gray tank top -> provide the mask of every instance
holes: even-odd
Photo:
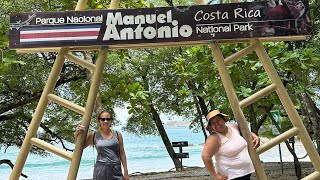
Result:
[[[99,131],[95,131],[94,136],[94,141],[97,152],[97,162],[108,163],[112,164],[116,164],[120,163],[119,152],[119,144],[118,135],[117,131],[113,131],[113,136],[109,139],[104,138],[100,133]]]

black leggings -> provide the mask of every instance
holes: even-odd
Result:
[[[247,175],[233,179],[234,180],[250,180],[250,178],[251,174],[249,174]]]

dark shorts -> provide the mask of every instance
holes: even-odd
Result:
[[[99,162],[96,162],[95,167],[94,165],[93,180],[124,180],[122,172],[121,165],[120,163],[115,164],[111,164]]]
[[[247,175],[233,179],[231,180],[250,180],[251,174],[249,174]]]

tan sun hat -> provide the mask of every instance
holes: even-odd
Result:
[[[209,112],[206,117],[207,123],[206,128],[207,129],[205,130],[212,131],[212,127],[211,127],[209,122],[210,122],[209,120],[214,117],[220,114],[221,115],[223,116],[225,121],[226,121],[230,120],[229,116],[220,112],[219,110],[214,110],[210,112]]]

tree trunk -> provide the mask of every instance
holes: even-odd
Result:
[[[297,156],[293,148],[292,148],[287,140],[285,140],[285,143],[289,151],[293,156],[294,160],[294,162],[296,173],[297,178],[300,179],[302,178],[301,170],[301,166]],[[270,112],[266,112],[270,115],[269,116],[273,123],[276,127],[278,131],[282,134],[283,133],[280,127],[273,117],[271,113]]]
[[[205,138],[205,140],[207,139],[207,135],[206,131],[205,126],[202,120],[202,115],[203,115],[198,102],[195,96],[193,96],[196,103],[195,105],[198,113],[198,117],[202,132]]]
[[[177,158],[173,158],[174,153],[175,153],[168,136],[164,128],[163,124],[157,111],[154,107],[153,104],[150,104],[151,112],[152,116],[157,128],[163,142],[165,146],[167,151],[171,158],[177,171],[181,170],[180,169],[181,163],[179,159]]]
[[[202,113],[198,115],[202,117],[202,115],[203,115],[205,119],[207,114],[208,114],[208,110],[204,100],[202,97],[198,96],[197,95],[198,101],[198,106],[197,104],[198,109],[200,106],[200,110]],[[204,126],[205,126],[202,121],[202,118],[201,119],[201,124],[203,135],[204,133],[205,140],[207,139],[207,135],[206,130]]]
[[[302,114],[309,120],[309,124],[307,124],[305,125],[311,127],[306,129],[311,130],[313,131],[311,132],[308,133],[310,134],[314,134],[314,137],[316,141],[317,147],[317,151],[319,155],[320,153],[320,113],[319,115],[320,110],[317,108],[315,103],[308,94],[304,93],[302,94],[300,94],[299,97],[302,109]]]
[[[202,121],[202,115],[206,116],[208,114],[208,110],[204,100],[201,96],[198,96],[194,95],[194,99],[196,96],[196,100],[195,100],[197,103],[196,107],[199,114],[200,126],[201,124],[202,131],[204,135],[206,141],[207,137],[206,130],[204,126],[205,126]],[[193,90],[191,91],[196,91],[198,90],[193,82],[189,81],[186,81],[186,83],[189,89]]]
[[[0,166],[2,164],[6,164],[10,166],[12,170],[14,166],[14,165],[10,160],[6,159],[2,159],[1,161],[0,159]],[[21,172],[21,176],[25,178],[29,177],[28,176],[22,173]]]
[[[305,118],[305,121],[303,121],[308,131],[308,133],[310,137],[315,139],[317,146],[317,151],[320,156],[320,112],[319,108],[317,108],[316,104],[312,99],[307,93],[306,91],[302,93],[297,93],[298,101],[299,99],[300,103],[302,114]],[[304,80],[300,77],[304,77],[300,71],[299,74],[295,76],[293,76],[294,82],[295,83],[302,86],[298,83],[303,81]],[[314,137],[311,137],[313,133]]]
[[[308,105],[308,115],[310,115],[310,119],[312,123],[312,129],[315,136],[315,138],[317,146],[317,151],[320,156],[320,118],[319,109],[317,108],[315,103],[308,94],[305,94]],[[310,110],[309,108],[310,106]]]
[[[258,135],[258,131],[260,129],[256,126],[258,125],[257,120],[257,113],[256,115],[254,107],[255,106],[251,105],[248,107],[250,110],[249,114],[249,118],[250,124],[251,132],[253,132]]]

